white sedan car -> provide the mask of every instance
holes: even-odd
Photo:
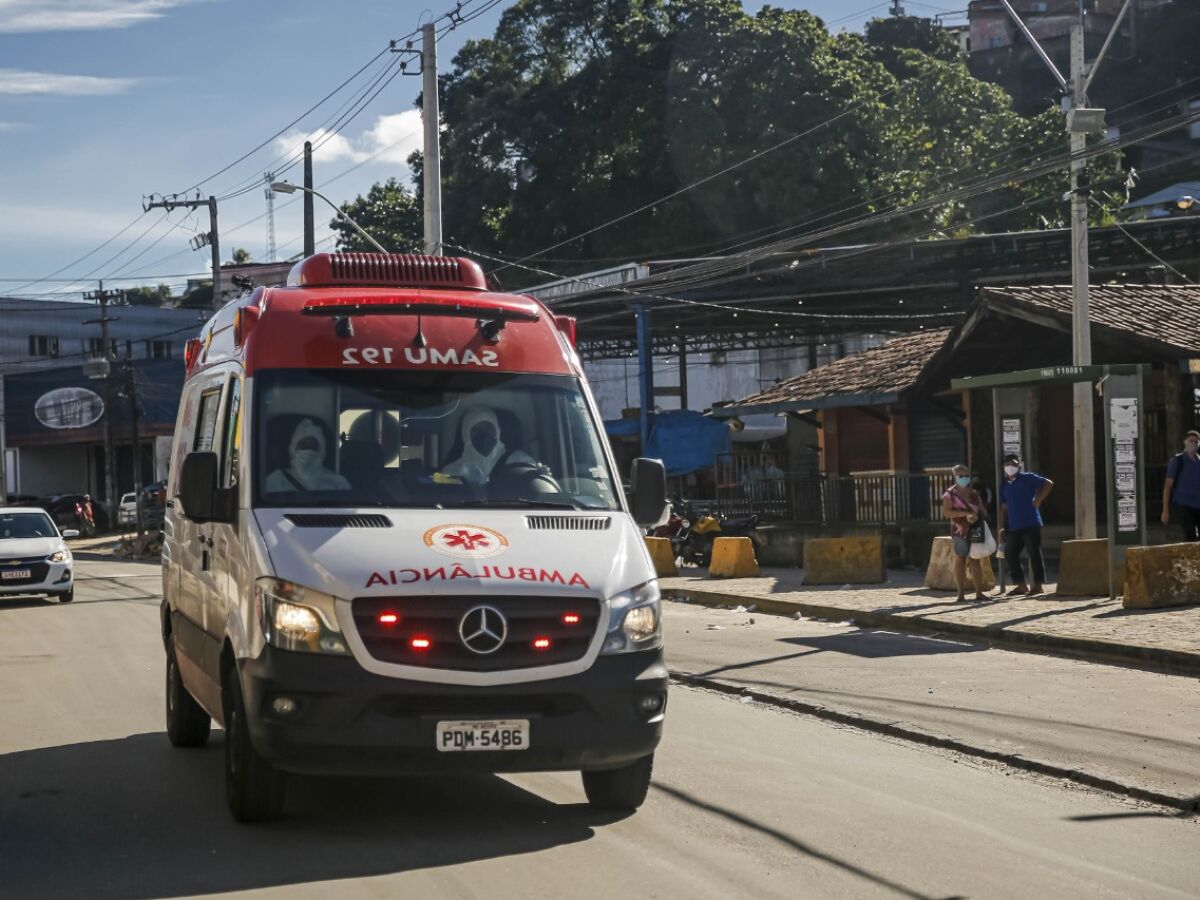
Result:
[[[66,530],[61,533],[44,510],[30,507],[2,507],[0,511],[0,597],[18,595],[43,595],[57,598],[62,602],[73,601],[73,585],[72,556],[64,541],[65,537],[78,536],[77,530]]]

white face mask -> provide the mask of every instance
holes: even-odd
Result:
[[[1016,476],[1019,471],[1019,467],[1014,465],[1008,465],[1003,468],[1007,476],[1012,477]]]
[[[325,452],[325,440],[320,428],[310,419],[305,418],[296,428],[289,446],[291,468],[296,472],[311,473],[319,469],[323,464]]]

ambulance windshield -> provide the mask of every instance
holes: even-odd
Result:
[[[616,490],[593,420],[578,381],[572,377],[528,374],[396,371],[268,370],[256,375],[254,494],[259,507],[456,507],[618,509]]]

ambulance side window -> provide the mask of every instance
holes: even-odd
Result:
[[[201,396],[197,425],[192,448],[194,452],[209,452],[214,450],[214,444],[221,394],[221,387],[216,387],[204,391]]]
[[[236,377],[230,379],[223,437],[223,448],[221,460],[222,474],[221,487],[231,487],[237,483],[238,473],[238,462],[241,445],[240,415],[241,381]]]

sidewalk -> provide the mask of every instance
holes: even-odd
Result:
[[[72,538],[67,541],[67,545],[74,555],[85,559],[90,558],[96,559],[114,557],[130,558],[131,545],[135,538],[118,534],[104,534],[86,538]],[[157,552],[133,557],[139,559],[148,559],[157,558]]]
[[[712,606],[755,606],[764,613],[839,621],[918,634],[950,636],[1103,662],[1137,666],[1200,677],[1200,607],[1125,611],[1119,602],[1103,598],[1056,598],[1047,584],[1048,593],[1037,598],[1006,598],[990,595],[986,601],[955,603],[954,593],[925,589],[922,571],[889,571],[883,585],[805,586],[801,569],[765,569],[759,578],[712,579],[702,570],[685,571],[678,577],[660,579],[665,596]]]

